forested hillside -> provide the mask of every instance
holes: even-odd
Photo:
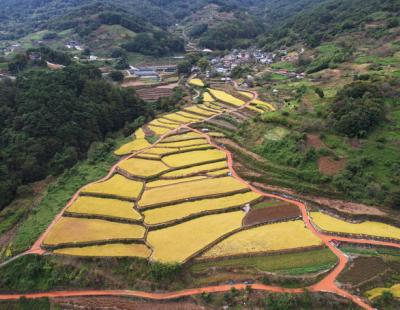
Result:
[[[92,142],[103,140],[108,133],[121,129],[141,117],[146,117],[149,112],[143,102],[136,97],[134,92],[115,88],[101,78],[100,71],[94,67],[78,65],[71,65],[60,71],[37,70],[29,71],[20,75],[15,83],[7,79],[0,83],[0,208],[9,202],[14,196],[16,190],[19,185],[39,180],[50,174],[56,175],[85,157]]]

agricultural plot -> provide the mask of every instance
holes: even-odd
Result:
[[[137,158],[132,158],[121,162],[118,166],[119,168],[125,171],[131,175],[141,178],[149,178],[154,177],[170,169],[163,162],[156,160],[149,160]]]
[[[299,220],[295,221],[292,221],[266,225],[242,231],[235,234],[222,241],[201,256],[202,259],[216,258],[221,257],[228,256],[243,255],[251,253],[271,252],[295,249],[322,245],[322,241],[308,230],[305,226],[303,221]]]
[[[282,204],[275,206],[268,206],[263,208],[259,208],[253,209],[247,214],[243,222],[244,226],[249,226],[256,225],[268,222],[274,221],[294,219],[300,217],[301,215],[300,211],[298,207],[292,204]]]
[[[145,151],[145,154],[160,155],[161,158],[164,155],[171,154],[175,153],[179,151],[179,149],[170,148],[160,147],[155,146]]]
[[[272,111],[276,111],[275,107],[271,104],[263,101],[261,100],[256,99],[252,101],[251,104],[256,105],[256,107],[263,110],[263,109]]]
[[[205,176],[196,176],[192,177],[185,178],[171,179],[161,179],[154,181],[146,183],[146,187],[147,189],[152,188],[170,185],[178,183],[188,182],[191,181],[198,180],[206,178]]]
[[[196,113],[203,116],[208,117],[216,114],[216,112],[214,112],[199,108],[198,106],[193,106],[191,107],[185,108],[185,111]]]
[[[180,177],[193,176],[191,175],[206,173],[212,171],[223,169],[228,167],[226,162],[225,160],[217,162],[208,164],[198,165],[193,167],[175,170],[164,174],[162,176],[166,178],[173,178]]]
[[[128,155],[129,154],[146,148],[151,146],[149,142],[147,140],[143,139],[137,139],[133,141],[126,144],[122,146],[114,152],[115,155],[120,156]]]
[[[65,211],[72,215],[101,216],[99,217],[133,220],[137,221],[141,220],[141,216],[134,208],[134,204],[131,202],[124,201],[116,199],[109,199],[93,197],[85,196],[81,196]]]
[[[103,241],[111,242],[114,240],[133,240],[143,239],[145,232],[145,228],[139,225],[118,223],[96,219],[89,219],[62,217],[48,234],[44,241],[44,245],[53,247],[66,245],[89,244]]]
[[[209,92],[204,92],[203,95],[203,101],[206,102],[214,102],[215,100],[211,95]]]
[[[74,256],[95,257],[136,257],[147,258],[151,255],[151,250],[147,246],[143,244],[128,244],[116,243],[114,244],[110,244],[89,246],[72,248],[66,248],[56,249],[53,253],[64,255]]]
[[[139,208],[144,209],[146,208],[159,206],[203,198],[207,198],[211,196],[221,196],[248,191],[248,188],[234,178],[228,177],[222,177],[224,178],[207,179],[178,184],[156,188],[144,191],[141,199],[139,202]]]
[[[153,126],[149,125],[148,127],[150,131],[151,130],[155,135],[163,135],[170,131],[170,129],[166,128]]]
[[[312,220],[321,230],[329,232],[338,233],[342,233],[358,235],[365,235],[377,237],[396,239],[400,239],[400,228],[395,227],[387,224],[377,222],[367,221],[360,223],[350,223],[333,217],[320,212],[312,212],[311,214]]]
[[[203,87],[205,86],[204,82],[200,79],[196,78],[192,79],[189,82],[189,84],[195,86],[199,87]]]
[[[200,139],[186,140],[174,142],[161,142],[158,144],[160,147],[177,148],[187,147],[201,145],[208,144],[206,139],[202,138],[201,139],[199,138]]]
[[[249,99],[252,99],[254,97],[252,93],[244,91],[239,91],[239,95],[240,94],[245,97]]]
[[[183,111],[177,112],[178,115],[192,119],[192,121],[196,121],[201,120],[205,118],[204,116],[197,115],[192,113],[186,112],[185,110]]]
[[[247,192],[247,193],[231,195],[219,198],[198,200],[196,201],[180,203],[159,208],[148,210],[143,213],[145,218],[145,223],[151,225],[169,222],[196,214],[204,213],[206,211],[213,211],[223,209],[231,209],[237,207],[242,207],[248,203],[252,203],[260,199],[260,195],[253,192]],[[228,213],[227,217],[230,217]]]
[[[162,140],[162,143],[172,142],[176,142],[190,140],[199,139],[203,139],[205,138],[201,135],[195,132],[188,132],[186,133],[180,133],[168,136]]]
[[[217,99],[225,103],[239,107],[245,104],[245,102],[229,94],[224,91],[213,89],[208,89],[211,94]]]
[[[165,119],[178,122],[182,124],[194,122],[196,121],[195,119],[182,116],[176,113],[172,113],[164,116]]]
[[[108,198],[113,198],[127,200],[132,201],[137,199],[143,187],[143,183],[126,178],[118,174],[116,174],[109,179],[103,182],[91,184],[85,187],[81,192],[84,195],[90,195]]]
[[[365,295],[366,295],[368,299],[372,300],[380,296],[385,292],[389,292],[396,298],[400,298],[400,284],[396,284],[389,288],[375,288],[366,292]]]
[[[168,263],[174,263],[172,262],[182,263],[210,244],[226,234],[240,228],[244,213],[240,211],[229,213],[229,217],[225,214],[212,215],[199,218],[177,225],[160,230],[150,231],[148,234],[147,240],[154,250],[151,259],[157,261]]]
[[[207,173],[207,176],[214,177],[225,176],[229,174],[230,172],[230,170],[228,169],[220,169],[222,170],[212,171]]]
[[[245,108],[251,111],[254,112],[261,114],[266,112],[265,111],[259,108],[258,108],[250,105]]]
[[[188,152],[166,156],[162,159],[164,163],[171,167],[178,168],[188,167],[190,166],[214,162],[226,159],[226,154],[220,150],[214,149],[209,150],[203,150]]]
[[[179,126],[177,124],[173,125],[174,124],[168,124],[162,123],[157,119],[154,120],[149,123],[150,126],[165,128],[170,129],[174,129]]]

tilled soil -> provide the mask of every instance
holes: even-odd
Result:
[[[290,219],[295,218],[301,215],[299,208],[294,205],[287,203],[276,206],[266,207],[264,208],[251,210],[245,217],[243,221],[243,226],[250,226],[278,220]]]
[[[328,156],[325,156],[318,159],[318,167],[320,172],[327,175],[332,176],[336,175],[337,174],[345,168],[346,164],[346,159],[341,159],[337,161]]]
[[[339,281],[343,283],[347,283],[352,285],[356,285],[360,283],[370,279],[385,271],[387,267],[382,259],[378,257],[356,257],[353,261],[347,270],[346,270],[339,276]]]

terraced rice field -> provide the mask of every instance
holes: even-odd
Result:
[[[185,111],[191,112],[208,117],[216,114],[219,112],[214,112],[207,110],[201,108],[197,106],[193,106],[191,107],[185,108]]]
[[[132,224],[117,223],[103,220],[62,217],[53,228],[44,240],[44,245],[49,246],[55,246],[92,243],[101,241],[124,240],[129,240],[142,239],[145,233],[145,229],[143,226]]]
[[[209,196],[235,194],[234,193],[244,192],[248,190],[245,186],[235,179],[231,177],[225,177],[221,178],[199,180],[186,183],[175,184],[168,186],[161,187],[145,190],[139,203],[139,208],[145,208],[162,205],[169,204],[176,202],[183,202],[186,200],[195,200],[203,197],[208,198]]]
[[[198,165],[193,167],[175,170],[167,173],[163,174],[163,177],[168,178],[172,178],[190,176],[196,174],[206,173],[210,171],[218,170],[229,167],[228,166],[226,162],[227,161],[221,161],[213,163],[200,165]]]
[[[158,175],[170,169],[163,162],[156,160],[149,160],[137,158],[133,158],[124,161],[119,164],[118,167],[123,170],[127,172],[131,175],[142,178],[150,178]]]
[[[209,92],[204,92],[203,95],[203,101],[206,102],[214,102],[215,100],[211,95]]]
[[[316,246],[322,245],[321,240],[304,227],[304,222],[300,220],[292,221],[266,225],[242,231],[222,241],[201,256],[202,259],[216,258],[219,257],[241,255],[250,253],[271,252]]]
[[[158,146],[163,147],[174,148],[178,148],[194,146],[208,144],[206,139],[202,138],[197,138],[199,139],[183,140],[184,141],[168,142],[164,141],[159,143]]]
[[[249,92],[243,91],[239,91],[239,93],[243,96],[244,96],[249,99],[252,99],[253,98],[253,94]]]
[[[229,94],[224,91],[213,89],[208,89],[209,91],[216,99],[234,106],[239,107],[245,104],[245,102]]]
[[[170,131],[168,128],[165,128],[153,126],[149,125],[148,127],[150,131],[151,130],[155,135],[163,135]]]
[[[244,213],[241,211],[229,213],[229,217],[225,214],[212,215],[203,217],[170,227],[163,229],[149,232],[147,239],[150,245],[153,247],[154,251],[151,257],[152,260],[171,263],[175,262],[182,263],[197,252],[224,235],[240,228]]]
[[[151,250],[147,246],[143,244],[130,244],[114,243],[116,244],[111,244],[88,246],[84,247],[68,248],[56,249],[53,253],[64,255],[76,256],[95,257],[136,257],[147,258],[151,255]]]
[[[111,218],[133,220],[137,221],[141,220],[142,216],[135,210],[133,202],[129,202],[116,199],[109,199],[93,197],[85,196],[81,196],[65,211],[68,213],[74,215],[98,216],[102,217]]]
[[[329,232],[340,233],[352,234],[357,235],[366,235],[376,237],[388,238],[395,239],[400,239],[400,228],[395,227],[387,224],[377,222],[367,221],[360,223],[352,223],[344,221],[328,215],[321,212],[312,212],[311,214],[312,220],[321,230]]]
[[[149,144],[147,140],[145,140],[145,134],[141,128],[139,128],[134,134],[135,137],[133,141],[126,144],[122,146],[113,153],[118,156],[122,156],[141,150],[150,146],[150,142]]]
[[[177,134],[168,136],[164,138],[161,142],[161,143],[174,142],[184,141],[188,140],[199,139],[203,139],[205,138],[201,135],[195,132],[186,132],[188,133]]]
[[[365,294],[367,297],[367,298],[371,300],[376,298],[380,296],[385,292],[389,292],[396,298],[400,298],[400,284],[396,284],[389,288],[375,288],[366,292]]]
[[[186,182],[203,179],[207,177],[204,176],[196,176],[192,177],[185,178],[171,179],[159,179],[155,181],[148,182],[146,185],[146,188],[153,188],[158,187],[171,185],[173,184]]]
[[[214,149],[209,150],[202,150],[183,153],[166,156],[163,158],[163,162],[167,164],[168,166],[176,168],[180,168],[212,162],[218,161],[226,159],[226,154],[220,150]]]
[[[255,105],[256,105],[257,108],[273,111],[275,111],[276,110],[274,106],[272,104],[265,102],[261,100],[256,99],[251,102],[251,103]]]
[[[192,79],[189,82],[189,84],[194,86],[203,87],[205,86],[204,82],[200,79],[196,78]]]
[[[137,199],[143,187],[143,183],[126,178],[118,174],[116,174],[109,179],[103,182],[96,183],[88,185],[82,190],[82,194],[88,195],[92,195],[110,198],[114,198],[126,200],[133,200]]]
[[[178,122],[182,124],[187,123],[195,122],[196,121],[195,119],[182,116],[176,113],[172,113],[174,114],[169,114],[164,116],[164,118],[170,120]]]
[[[169,222],[196,214],[203,213],[206,211],[213,211],[223,209],[229,209],[237,207],[242,207],[247,204],[257,201],[260,197],[259,195],[253,192],[247,192],[247,193],[231,195],[219,198],[198,200],[189,202],[180,203],[159,208],[148,210],[143,213],[145,218],[145,223],[151,225]]]

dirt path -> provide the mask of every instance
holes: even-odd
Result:
[[[241,178],[236,172],[233,167],[233,157],[232,153],[213,142],[210,136],[203,132],[196,129],[191,128],[189,123],[180,126],[176,129],[163,135],[154,145],[158,143],[167,135],[185,128],[203,135],[212,146],[226,153],[229,168],[233,177],[245,185],[253,191],[265,197],[281,200],[297,206],[300,210],[305,224],[310,231],[316,236],[337,256],[339,261],[336,267],[324,278],[320,282],[309,287],[307,289],[313,292],[330,292],[348,299],[365,309],[374,309],[358,297],[350,294],[337,286],[336,281],[337,277],[344,269],[348,262],[348,258],[345,254],[332,244],[332,240],[336,240],[353,243],[377,245],[400,248],[400,244],[363,239],[348,238],[331,236],[322,233],[317,230],[312,223],[308,213],[306,207],[303,203],[274,194],[267,194],[256,188]],[[225,292],[229,291],[233,288],[239,289],[243,289],[247,286],[244,284],[237,284],[235,285],[227,285],[211,286],[164,293],[156,293],[128,290],[73,290],[49,292],[21,294],[4,294],[0,295],[0,300],[17,299],[21,297],[33,298],[50,297],[48,298],[63,297],[86,296],[128,296],[152,299],[157,300],[165,300],[206,293]],[[75,201],[83,187],[76,193],[65,207],[56,217],[39,239],[35,243],[30,250],[12,259],[13,260],[21,256],[31,254],[37,254],[41,255],[46,252],[40,247],[43,241],[50,230],[60,219],[64,211]],[[258,284],[252,284],[252,289],[263,291],[279,293],[301,293],[305,291],[298,288],[294,289]],[[139,153],[153,147],[153,145],[134,153],[124,158],[113,166],[108,175],[93,184],[107,179],[114,173],[115,169],[120,162],[128,159]],[[239,111],[246,108],[252,100],[251,98],[247,103],[234,111]],[[205,121],[210,120],[220,115],[216,114],[204,120]],[[257,94],[253,93],[254,97],[257,98]]]

